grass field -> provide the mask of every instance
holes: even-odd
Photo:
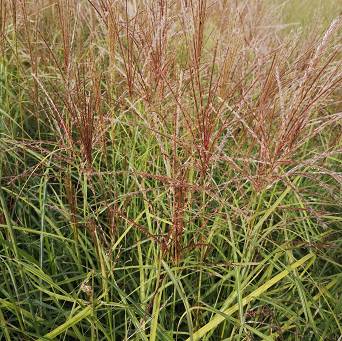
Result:
[[[342,68],[341,59],[342,17],[338,16],[342,6],[339,0],[316,1],[134,0],[0,0],[0,340],[301,340],[341,340],[342,332],[342,186],[342,105],[341,100]]]

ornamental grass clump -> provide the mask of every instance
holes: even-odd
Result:
[[[339,300],[340,296],[341,198],[341,39],[342,17],[337,15],[327,26],[320,13],[306,28],[282,21],[290,7],[282,1],[142,0],[79,0],[0,0],[0,338],[38,340],[61,338],[73,340],[255,340],[314,340],[320,337],[337,339],[341,333]]]

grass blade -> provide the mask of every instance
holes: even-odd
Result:
[[[292,264],[286,269],[268,281],[250,294],[243,298],[241,304],[243,306],[247,304],[261,295],[274,285],[285,277],[291,272],[302,265],[308,260],[314,256],[313,254],[308,254],[299,260]],[[221,315],[215,315],[213,319],[193,334],[193,340],[198,340],[209,332],[215,328],[226,319]],[[231,315],[236,312],[239,308],[239,304],[236,304],[222,312],[227,315]],[[190,341],[190,338],[186,339]]]

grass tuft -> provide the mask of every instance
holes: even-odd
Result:
[[[0,1],[0,339],[9,340],[287,340],[338,340],[342,334],[341,317],[341,244],[342,182],[341,87],[342,79],[341,48],[342,16],[328,9],[337,6],[338,0],[322,2],[295,1],[127,0],[40,0]],[[323,10],[312,15],[319,4]]]

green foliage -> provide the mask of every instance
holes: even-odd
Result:
[[[0,339],[9,340],[294,340],[337,340],[342,333],[341,318],[342,169],[339,103],[336,94],[341,77],[335,44],[317,59],[311,47],[283,62],[269,57],[263,66],[254,61],[266,43],[273,52],[274,41],[268,41],[269,30],[260,31],[260,22],[252,22],[247,12],[262,14],[258,6],[242,9],[237,18],[233,6],[229,13],[236,21],[226,31],[233,35],[235,30],[243,32],[222,65],[215,61],[220,48],[211,37],[222,12],[209,9],[203,14],[200,7],[194,31],[181,36],[180,28],[169,52],[153,58],[153,66],[170,74],[162,76],[144,64],[141,53],[153,54],[153,43],[147,52],[134,50],[141,36],[134,36],[127,8],[120,15],[106,7],[107,15],[127,24],[125,31],[102,21],[104,13],[93,3],[81,2],[76,9],[67,1],[49,1],[39,13],[34,3],[10,8],[0,1],[2,12],[17,13],[17,23],[8,15],[2,32],[10,44],[3,45],[0,67]],[[280,110],[280,101],[290,104],[294,96],[306,105],[317,99],[317,105],[307,114],[289,116],[288,126],[280,125],[273,113]],[[277,160],[278,137],[282,137],[279,126],[289,130],[284,146],[289,152]],[[244,100],[244,91],[251,88],[254,92],[246,105],[246,116],[239,117],[235,106]],[[223,93],[233,86],[230,99],[223,99],[212,78],[226,78]],[[283,91],[278,97],[275,73],[283,66],[285,71]],[[201,39],[199,24],[204,19],[213,21]],[[288,81],[296,82],[297,71],[304,80],[299,90]],[[245,28],[262,42],[247,41]],[[327,81],[336,82],[335,89],[325,88]],[[242,28],[233,26],[248,17]],[[141,29],[145,42],[151,37]],[[112,38],[115,54],[110,56]]]

